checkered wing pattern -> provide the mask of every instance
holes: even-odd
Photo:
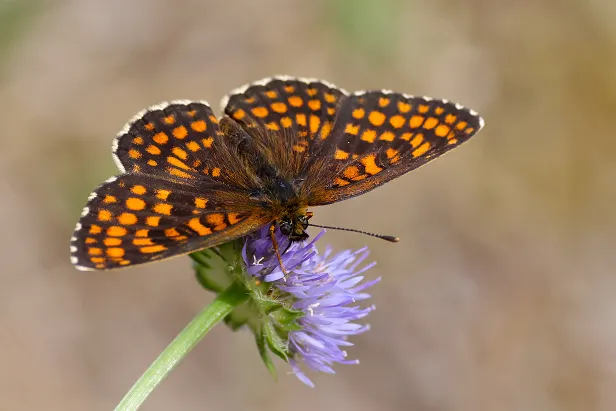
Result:
[[[246,144],[252,144],[253,148],[267,157],[268,162],[275,165],[280,169],[288,170],[296,174],[301,172],[308,158],[315,155],[331,136],[338,105],[346,96],[346,92],[328,83],[319,80],[287,77],[281,76],[261,80],[235,90],[220,103],[225,114],[235,121],[252,139]]]
[[[221,165],[219,160],[221,148],[224,144],[217,120],[207,102],[173,101],[153,106],[137,114],[122,130],[115,139],[112,151],[118,167],[120,171],[160,176],[177,181],[194,181],[205,178],[216,180],[221,179]]]
[[[306,174],[318,176],[305,182],[310,186],[308,204],[321,205],[339,201],[365,193],[442,155],[468,140],[483,127],[483,120],[473,111],[451,102],[423,97],[415,97],[384,91],[357,93],[343,100],[339,108],[330,137],[320,155],[308,164],[310,171]]]
[[[240,205],[244,193],[219,186],[214,186],[204,181],[188,184],[163,178],[137,174],[125,174],[109,180],[97,188],[91,195],[71,240],[71,260],[79,269],[110,269],[145,263],[183,254],[235,239],[252,231],[269,221],[268,217]]]

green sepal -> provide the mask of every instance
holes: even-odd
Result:
[[[270,355],[270,351],[267,349],[267,345],[266,340],[264,334],[258,330],[254,330],[255,338],[259,353],[266,367],[273,378],[277,381],[277,374],[275,366],[272,359]]]

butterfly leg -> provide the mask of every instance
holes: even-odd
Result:
[[[288,271],[285,269],[283,263],[279,249],[278,241],[277,240],[275,234],[276,227],[275,222],[272,222],[269,229],[270,235],[275,253],[279,263],[281,269],[286,279],[286,275],[288,275]]]

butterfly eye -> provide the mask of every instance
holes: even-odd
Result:
[[[291,234],[292,229],[292,225],[290,221],[286,220],[284,220],[279,223],[281,233],[284,235],[289,236],[287,235]]]

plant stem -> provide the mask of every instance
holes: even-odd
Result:
[[[206,307],[190,322],[149,367],[124,397],[115,409],[116,411],[135,410],[139,408],[154,389],[170,372],[196,345],[214,326],[232,312],[234,308],[243,303],[248,299],[247,291],[242,284],[235,282],[219,295],[211,304]]]

